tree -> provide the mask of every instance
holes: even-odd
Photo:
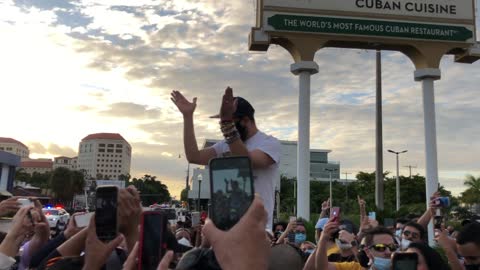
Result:
[[[480,194],[480,177],[475,178],[473,175],[467,175],[466,178],[465,182],[464,180],[464,185],[466,185],[469,189],[473,189],[475,192],[479,192]]]
[[[181,191],[180,200],[183,202],[187,202],[188,200],[188,191],[190,191],[186,188],[185,188]]]
[[[74,195],[83,191],[83,189],[85,186],[84,174],[79,171],[71,171],[69,168],[59,167],[54,170],[51,175],[50,180],[50,186],[52,190],[55,194],[56,198],[61,200],[68,201],[72,200]]]
[[[468,187],[465,191],[461,193],[461,199],[465,204],[472,205],[478,203],[480,203],[480,177],[475,178],[473,175],[467,175],[464,184]]]
[[[161,183],[161,181],[156,180],[156,176],[144,175],[141,179],[133,178],[132,181],[128,181],[126,185],[134,185],[140,193],[141,200],[143,205],[146,206],[151,205],[155,203],[160,203],[169,202],[171,199],[169,191],[167,186]]]

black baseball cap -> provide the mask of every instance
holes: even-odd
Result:
[[[252,118],[253,118],[255,111],[255,110],[251,104],[245,99],[241,97],[233,97],[235,98],[233,99],[237,101],[237,108],[233,115],[235,117],[241,118],[242,117],[246,116]],[[211,118],[220,118],[219,114],[215,115],[210,117]]]

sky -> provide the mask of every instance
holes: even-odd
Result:
[[[103,132],[119,133],[132,145],[133,153],[131,169],[131,177],[141,177],[145,174],[154,175],[168,186],[171,194],[177,197],[184,186],[187,165],[182,144],[182,117],[170,100],[171,89],[179,90],[188,98],[198,97],[195,119],[196,134],[199,145],[207,138],[221,139],[218,122],[208,117],[218,112],[223,91],[229,85],[236,94],[249,100],[256,109],[256,121],[259,129],[282,140],[297,140],[298,90],[298,77],[290,73],[291,57],[283,48],[272,44],[267,52],[248,52],[248,34],[255,21],[255,1],[181,0],[47,0],[0,0],[0,75],[2,126],[1,137],[11,137],[27,145],[33,158],[51,158],[62,155],[75,157],[80,140],[89,134]],[[342,176],[346,171],[350,180],[360,171],[374,172],[375,168],[375,51],[327,48],[319,51],[314,55],[321,71],[311,77],[311,148],[332,150],[329,159],[340,162]],[[454,63],[453,56],[444,56],[441,63],[442,79],[435,82],[439,182],[457,195],[464,189],[463,182],[466,174],[480,176],[479,103],[480,62],[471,65]],[[400,175],[408,175],[408,165],[416,166],[411,173],[425,175],[425,161],[423,115],[421,83],[413,81],[414,66],[406,56],[397,52],[383,52],[383,103],[384,169],[394,175],[396,170],[395,157],[386,150],[409,150],[400,156]]]

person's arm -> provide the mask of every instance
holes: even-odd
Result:
[[[0,245],[0,252],[4,255],[12,258],[16,256],[21,244],[25,238],[25,235],[31,233],[33,229],[32,221],[27,215],[32,208],[33,207],[23,207],[17,212],[12,221],[13,225],[11,229],[8,233],[5,238]]]
[[[215,149],[209,148],[199,150],[196,139],[194,129],[193,114],[196,108],[196,104],[197,98],[195,97],[191,103],[178,91],[173,90],[171,94],[171,100],[177,107],[183,116],[184,124],[183,134],[185,153],[187,159],[189,163],[197,164],[202,165],[207,165],[210,159],[216,156]]]
[[[434,200],[440,196],[440,194],[439,192],[435,192],[430,198],[430,202],[429,207],[424,213],[418,220],[417,223],[426,228],[432,219],[435,215],[435,210],[436,212],[437,207],[435,207]]]
[[[49,224],[45,216],[42,211],[42,206],[38,200],[35,202],[36,208],[31,212],[35,224],[34,227],[34,235],[27,245],[29,246],[25,248],[20,259],[20,265],[24,266],[26,267],[30,265],[33,255],[43,248],[44,245],[48,242],[50,235],[50,231]]]
[[[79,256],[82,251],[84,250],[85,246],[85,240],[87,236],[87,231],[88,233],[87,227],[83,229],[83,230],[76,234],[61,245],[57,248],[58,253],[62,256]]]
[[[125,238],[127,245],[128,253],[132,250],[139,237],[138,227],[142,210],[141,205],[141,201],[138,192],[134,186],[129,186],[125,189],[119,189],[118,203],[119,207],[118,209],[119,217],[119,231]]]
[[[314,252],[309,256],[303,268],[303,270],[315,270],[315,261],[317,249],[317,247]]]
[[[286,229],[285,230],[279,237],[276,242],[276,244],[282,244],[284,243],[284,239],[287,238],[288,234],[293,230],[294,230],[296,225],[296,221],[293,221],[293,220],[289,222]]]
[[[439,245],[444,251],[449,263],[451,270],[464,270],[463,266],[458,258],[456,251],[456,245],[455,240],[451,239],[448,235],[448,231],[446,230],[436,230],[438,231],[438,235],[435,239]]]
[[[328,262],[327,251],[327,246],[332,233],[339,227],[338,222],[333,222],[329,221],[325,226],[322,234],[319,240],[319,242],[317,246],[317,250],[315,254],[315,269],[318,270],[336,270],[335,264]]]
[[[66,241],[66,238],[63,231],[58,236],[51,240],[47,243],[33,255],[30,261],[30,268],[34,268],[38,267],[43,260],[54,250]]]
[[[322,202],[321,209],[322,210],[320,214],[319,219],[323,218],[328,217],[328,211],[330,207],[330,199],[329,197],[326,201]]]

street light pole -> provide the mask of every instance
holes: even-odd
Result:
[[[330,210],[333,206],[333,200],[332,183],[332,172],[337,171],[337,169],[330,169],[326,168],[325,170],[329,172],[329,179],[330,185],[329,190],[330,188],[329,192],[330,196],[329,194],[330,202]]]
[[[348,205],[348,174],[351,174],[347,172],[344,172],[345,176],[346,194],[346,202]]]
[[[201,173],[197,176],[197,179],[199,183],[198,199],[197,206],[197,211],[200,211],[200,203],[201,197],[200,199],[201,189],[201,183],[203,179],[203,177]]]
[[[405,153],[409,150],[406,150],[399,152],[394,151],[389,149],[388,152],[396,154],[396,210],[398,211],[400,208],[400,190],[399,173],[399,154]]]

